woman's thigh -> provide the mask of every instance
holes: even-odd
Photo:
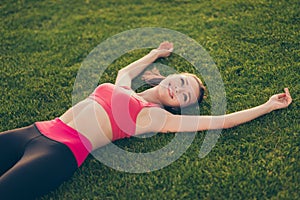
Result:
[[[22,156],[24,152],[26,144],[34,138],[39,136],[40,134],[33,125],[22,128],[20,128],[3,132],[0,133],[0,176],[4,173],[16,163]]]
[[[27,199],[37,197],[49,192],[59,186],[63,182],[71,177],[77,168],[77,163],[72,153],[65,145],[51,140],[41,135],[26,145],[26,149],[21,159],[10,169],[0,177],[0,191],[1,197],[5,197],[8,199],[18,199],[16,198]]]

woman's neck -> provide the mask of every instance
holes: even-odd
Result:
[[[158,92],[157,87],[158,86],[153,87],[144,91],[143,91],[139,93],[137,93],[137,94],[148,102],[154,103],[157,104],[161,104],[160,100],[159,102],[159,98],[158,94],[159,96]]]

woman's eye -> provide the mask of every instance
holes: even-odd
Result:
[[[181,84],[183,87],[184,83],[184,79],[183,78],[179,79],[181,80]]]
[[[183,94],[184,100],[186,102],[188,98],[186,94]]]

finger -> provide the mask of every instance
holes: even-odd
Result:
[[[284,88],[284,90],[288,97],[289,95],[290,97],[290,93],[288,88]]]
[[[285,94],[286,92],[288,104],[290,104],[292,101],[292,97],[291,96],[288,88],[284,88]]]
[[[165,42],[161,42],[158,48],[159,50],[161,48],[169,42],[167,41],[163,41]]]
[[[168,49],[174,48],[173,47],[173,43],[168,43],[164,46]]]
[[[168,41],[165,41],[161,44],[165,45],[169,45],[172,44]]]
[[[288,93],[289,91],[289,89],[288,88],[284,88],[285,93]]]
[[[292,99],[288,88],[284,88],[285,93],[288,98],[291,99]]]
[[[282,94],[278,94],[277,98],[278,96],[278,99],[286,97],[286,94],[284,93],[280,93]]]

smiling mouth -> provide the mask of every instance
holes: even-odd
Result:
[[[174,98],[174,94],[170,86],[170,83],[168,89],[169,96],[173,99]]]

